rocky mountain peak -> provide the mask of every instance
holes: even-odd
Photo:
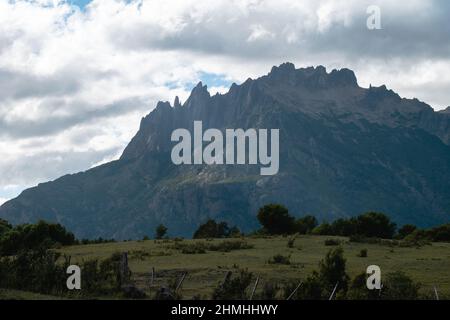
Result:
[[[174,102],[174,108],[177,108],[182,106],[181,104],[178,96],[176,96]]]
[[[184,105],[184,106],[189,108],[194,107],[203,106],[208,102],[211,97],[209,92],[207,89],[207,85],[203,85],[201,81],[193,88],[193,89],[188,99]]]
[[[279,84],[287,83],[294,86],[303,86],[312,89],[322,89],[332,87],[344,87],[349,86],[354,87],[358,87],[357,79],[353,71],[345,68],[338,70],[335,69],[328,73],[325,67],[321,65],[314,67],[296,69],[294,64],[290,63],[284,63],[277,67],[273,67],[267,77],[268,77],[269,81]]]
[[[450,106],[445,109],[438,112],[445,114],[449,114],[450,116]]]

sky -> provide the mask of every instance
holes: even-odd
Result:
[[[437,110],[450,106],[450,2],[445,0],[413,0],[407,1],[365,0],[124,0],[0,0],[0,203],[17,196],[24,189],[69,173],[75,173],[118,158],[126,145],[138,129],[140,119],[151,111],[159,100],[170,101],[177,95],[184,101],[199,80],[207,85],[210,92],[224,93],[233,82],[239,83],[268,73],[272,66],[289,61],[300,67],[323,65],[329,70],[344,68],[354,69],[361,87],[384,84],[404,97],[421,99]],[[367,8],[372,5],[380,7],[381,29],[371,30],[367,28]]]

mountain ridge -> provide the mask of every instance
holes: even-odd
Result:
[[[449,221],[450,212],[450,114],[435,111],[428,105],[415,99],[404,99],[385,86],[361,88],[353,71],[345,68],[328,72],[321,66],[296,69],[292,63],[284,63],[258,79],[248,79],[240,85],[233,84],[227,93],[211,95],[200,81],[182,105],[177,96],[172,104],[162,101],[146,116],[142,118],[139,129],[118,160],[81,173],[66,176],[24,191],[19,197],[0,206],[0,216],[14,223],[31,222],[41,218],[62,223],[82,237],[97,237],[136,238],[152,233],[156,224],[165,223],[174,235],[190,236],[199,224],[210,217],[225,220],[248,231],[257,227],[255,215],[259,206],[271,202],[282,202],[297,216],[311,214],[327,220],[355,215],[371,210],[386,211],[397,223],[414,223],[424,227]],[[248,165],[176,166],[170,162],[170,151],[174,144],[170,140],[170,133],[177,128],[192,129],[194,120],[202,120],[204,128],[280,128],[280,173],[273,177],[260,177],[256,167]]]

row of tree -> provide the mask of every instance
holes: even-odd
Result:
[[[338,219],[331,223],[325,222],[319,225],[317,219],[312,216],[308,216],[297,219],[290,215],[287,208],[278,204],[270,204],[260,208],[257,217],[262,227],[260,232],[273,235],[288,234],[295,234],[293,233],[338,236],[359,236],[371,238],[394,239],[392,238],[403,239],[407,237],[417,240],[424,239],[431,241],[450,241],[450,224],[447,224],[426,230],[420,229],[413,225],[405,225],[397,230],[396,224],[385,214],[377,212],[371,212],[365,213],[356,217]]]
[[[415,241],[423,240],[437,242],[443,242],[450,241],[450,223],[430,229],[422,229],[410,224],[405,225],[398,229],[396,225],[386,214],[377,212],[368,212],[355,217],[337,219],[331,223],[325,222],[320,224],[314,216],[308,215],[300,218],[296,218],[290,214],[287,208],[279,204],[269,204],[260,208],[258,212],[257,218],[262,228],[254,233],[261,234],[275,235],[306,234],[370,238],[393,239],[409,239]],[[193,235],[193,239],[210,238],[222,238],[237,237],[242,235],[241,231],[235,226],[231,227],[225,222],[218,222],[213,219],[209,219],[196,230]],[[160,239],[166,234],[167,230],[166,226],[160,225],[156,230],[156,238]]]
[[[396,224],[392,222],[388,216],[382,213],[374,212],[365,213],[356,217],[337,219],[331,223],[325,222],[319,224],[316,218],[310,215],[300,218],[296,218],[290,214],[287,208],[278,204],[269,204],[259,209],[257,218],[263,228],[255,233],[274,235],[309,234],[352,237],[356,236],[370,238],[395,239],[410,239],[415,241],[424,240],[436,242],[443,242],[450,241],[450,224],[448,224],[425,230],[409,224],[404,226],[397,230]],[[70,245],[109,242],[115,241],[102,239],[90,240],[77,240],[74,235],[59,224],[54,224],[41,221],[35,224],[23,224],[14,227],[4,220],[0,219],[0,255],[13,255],[21,250],[34,249],[42,246],[48,248],[60,245]],[[193,239],[210,238],[222,238],[237,237],[242,234],[236,226],[231,227],[225,222],[217,222],[213,219],[209,219],[197,229],[193,235]],[[155,229],[155,239],[161,239],[166,236],[168,228],[161,224]]]
[[[0,256],[13,255],[24,250],[31,250],[41,248],[48,248],[60,245],[64,246],[76,244],[78,243],[73,233],[66,230],[62,225],[49,223],[41,221],[35,224],[26,224],[18,225],[14,227],[4,220],[0,220]]]

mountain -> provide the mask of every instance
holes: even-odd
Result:
[[[146,234],[153,235],[155,226],[161,223],[167,226],[171,235],[190,236],[197,227],[208,218],[224,220],[247,231],[258,227],[255,216],[259,207],[270,202],[283,203],[296,216],[311,214],[328,221],[372,210],[386,212],[398,224],[411,223],[425,227],[450,221],[450,112],[436,112],[428,105],[416,99],[404,99],[384,86],[365,88],[359,86],[354,72],[348,69],[328,71],[322,66],[297,69],[289,62],[273,68],[269,74],[255,80],[249,79],[240,85],[233,84],[227,93],[211,96],[201,81],[182,105],[177,97],[173,105],[168,102],[159,102],[154,110],[141,120],[139,131],[125,149],[120,159],[80,173],[65,176],[24,191],[19,197],[0,206],[0,217],[16,224],[44,219],[63,223],[79,237],[114,237],[118,239],[139,238]],[[277,175],[261,176],[256,165],[174,165],[171,160],[171,132],[179,128],[192,129],[195,120],[202,120],[204,129],[249,128],[278,128],[280,133],[280,169]]]

